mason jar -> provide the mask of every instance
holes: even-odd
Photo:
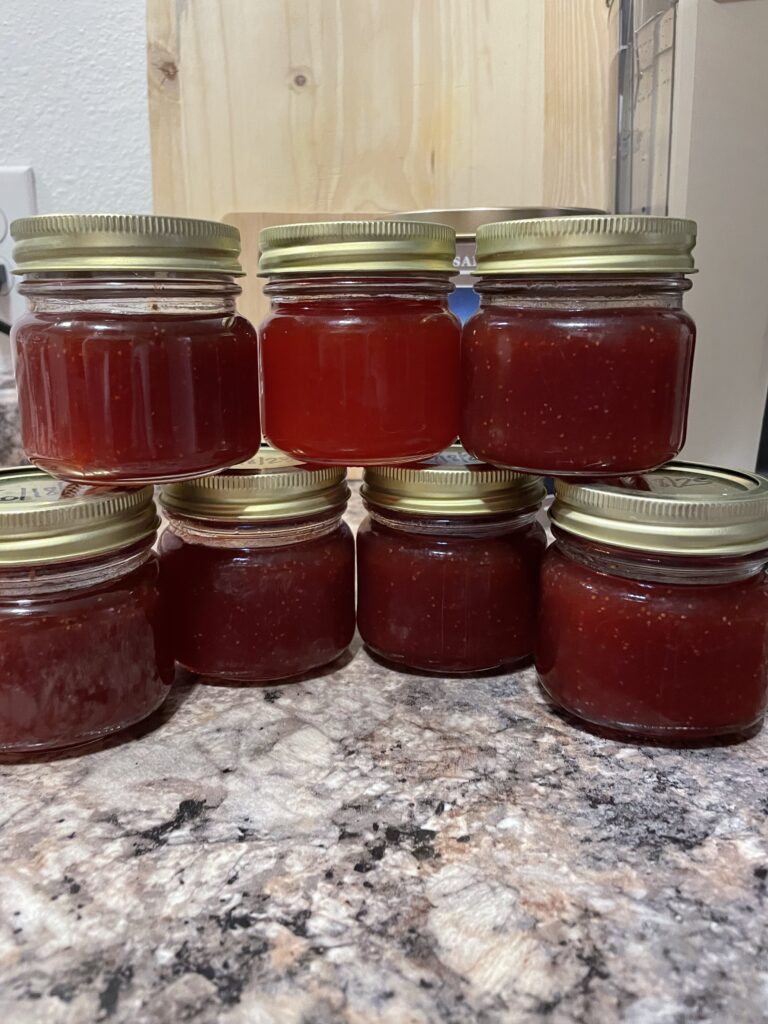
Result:
[[[685,463],[675,463],[625,482],[573,483],[558,481],[551,514],[555,542],[548,551],[543,564],[536,665],[543,688],[560,708],[586,723],[643,740],[682,742],[750,735],[761,726],[768,688],[768,481],[759,475]]]
[[[357,221],[302,224],[268,228],[261,233],[261,274],[269,279],[264,289],[271,299],[271,312],[260,326],[263,428],[269,443],[295,458],[340,465],[368,465],[417,460],[434,455],[457,439],[459,423],[460,325],[448,308],[455,244],[454,232],[448,226],[401,221]]]
[[[471,673],[512,666],[531,657],[535,640],[539,567],[546,543],[544,530],[535,517],[545,493],[541,479],[482,465],[457,446],[432,459],[412,466],[389,466],[366,470],[361,494],[369,514],[358,531],[358,629],[368,648],[394,665],[438,673]]]
[[[237,229],[224,224],[180,218],[122,215],[35,216],[14,222],[16,272],[25,275],[19,290],[27,297],[28,310],[13,327],[23,447],[33,463],[69,481],[139,485],[196,476],[246,460],[258,449],[261,438],[258,405],[258,342],[254,328],[236,312],[239,236]]]
[[[93,741],[142,720],[164,701],[172,681],[173,664],[160,605],[157,561],[152,552],[158,521],[151,488],[129,491],[84,489],[65,484],[29,466],[0,470],[0,753],[14,753],[63,748]]]
[[[161,585],[176,662],[194,673],[213,678],[245,682],[262,682],[286,679],[319,668],[337,659],[349,646],[355,629],[354,542],[350,529],[342,519],[349,493],[345,469],[298,464],[281,453],[265,450],[244,465],[216,475],[163,487],[161,501],[169,526],[160,539]]]
[[[677,456],[685,440],[695,333],[694,323],[682,308],[682,298],[689,285],[696,224],[673,218],[625,215],[520,220],[482,226],[477,235],[477,267],[480,310],[464,325],[462,349],[462,443],[477,457],[500,466],[560,477],[622,475],[654,469]]]

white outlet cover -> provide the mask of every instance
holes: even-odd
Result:
[[[16,219],[35,214],[37,209],[34,177],[32,167],[22,166],[0,167],[0,259],[8,274],[8,279],[0,290],[0,319],[10,322],[24,309],[24,300],[18,293],[16,286],[18,282],[9,274],[13,267],[12,252],[14,243],[10,233],[10,224]],[[9,282],[11,287],[7,290]]]
[[[0,321],[10,325],[23,312],[25,304],[24,299],[18,292],[18,280],[11,272],[13,268],[12,252],[14,243],[9,230],[11,222],[19,218],[35,214],[37,210],[34,176],[32,168],[27,166],[0,167],[0,265],[3,271],[3,279],[0,283]],[[10,361],[10,347],[7,335],[0,331],[0,375],[8,369]]]

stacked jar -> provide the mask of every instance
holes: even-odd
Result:
[[[477,270],[481,307],[463,329],[461,441],[474,456],[496,465],[558,477],[624,475],[655,468],[675,457],[684,444],[695,335],[694,324],[682,309],[682,295],[691,286],[686,276],[693,271],[694,222],[672,218],[626,215],[609,215],[508,221],[479,227],[477,237]]]
[[[544,531],[536,517],[545,493],[541,478],[484,466],[457,446],[430,460],[410,466],[389,466],[366,470],[361,494],[369,514],[358,532],[358,626],[362,638],[372,651],[395,665],[437,673],[466,674],[512,666],[530,659],[534,649],[539,569],[546,542]]]
[[[29,753],[81,744],[104,737],[144,718],[163,702],[173,679],[173,662],[160,598],[157,561],[152,551],[158,523],[151,489],[84,489],[65,484],[33,467],[0,470],[0,753]]]
[[[636,739],[683,743],[749,735],[762,723],[768,686],[767,481],[755,475],[671,462],[684,445],[695,331],[681,304],[693,268],[694,223],[673,218],[610,216],[508,221],[479,228],[477,241],[480,311],[464,326],[462,440],[469,451],[493,464],[556,477],[552,511],[555,539],[544,560],[536,653],[538,676],[555,705],[583,724]]]
[[[262,230],[260,272],[269,279],[264,290],[271,298],[271,312],[260,328],[263,429],[270,444],[295,458],[330,464],[365,466],[418,460],[431,457],[454,442],[459,430],[460,372],[460,324],[448,309],[456,236],[449,226],[405,221],[353,221],[289,225]]]
[[[121,215],[38,216],[14,222],[15,258],[29,309],[12,328],[23,444],[35,468],[0,472],[0,751],[25,752],[63,748],[93,741],[143,719],[161,704],[170,687],[174,660],[166,606],[152,549],[158,524],[151,485],[219,471],[253,456],[261,441],[258,399],[258,341],[254,328],[235,312],[236,277],[242,274],[238,231],[224,224],[179,218]]]
[[[169,524],[160,541],[161,585],[168,609],[171,643],[178,664],[207,677],[245,682],[265,682],[285,679],[320,668],[338,658],[349,646],[355,629],[354,542],[350,529],[342,520],[349,494],[345,469],[299,464],[280,453],[264,451],[244,465],[223,473],[165,486],[160,497]]]
[[[369,514],[357,538],[358,626],[372,654],[398,667],[447,675],[509,669],[534,656],[540,680],[555,705],[582,724],[673,743],[748,735],[760,727],[766,703],[768,632],[768,482],[755,475],[673,462],[684,444],[695,331],[681,304],[693,268],[694,223],[672,218],[573,214],[516,219],[479,226],[475,275],[480,309],[462,326],[449,308],[457,240],[452,226],[409,219],[288,225],[262,232],[260,267],[272,307],[258,334],[236,311],[239,235],[227,225],[176,218],[116,216],[38,217],[12,225],[29,311],[14,328],[23,443],[36,468],[0,473],[0,684],[0,750],[37,750],[87,742],[139,720],[163,702],[174,662],[213,680],[258,683],[293,678],[331,665],[348,649],[355,627],[355,544],[343,518],[348,495],[346,466],[365,466],[362,495]],[[539,521],[544,475],[555,478],[554,543],[547,552]],[[168,527],[161,540],[159,569],[151,550],[158,525],[150,484],[159,484]],[[41,674],[32,668],[32,649],[48,654]],[[272,448],[259,449],[262,425]]]

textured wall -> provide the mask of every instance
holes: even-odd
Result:
[[[147,107],[144,0],[24,0],[20,2],[7,1],[0,6],[0,164],[31,164],[36,174],[39,212],[149,211],[152,205]]]

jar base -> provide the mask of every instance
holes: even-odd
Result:
[[[135,475],[103,471],[91,473],[67,468],[54,460],[48,460],[33,454],[28,456],[31,462],[40,469],[49,474],[67,482],[84,485],[103,486],[119,485],[140,487],[180,482],[215,473],[241,464],[257,453],[253,452],[248,455],[240,455],[233,460],[202,467],[176,474],[158,475]]]
[[[528,466],[515,465],[484,457],[479,456],[472,452],[474,456],[489,465],[516,472],[566,480],[577,479],[586,481],[591,480],[599,480],[639,475],[658,469],[677,456],[672,455],[660,462],[653,465],[620,470],[595,468],[587,470],[568,470],[553,468],[535,468]]]
[[[675,748],[689,748],[723,746],[741,743],[754,737],[761,731],[763,724],[763,715],[746,726],[700,729],[681,727],[660,728],[656,727],[645,727],[630,723],[606,723],[586,716],[552,695],[538,674],[538,684],[551,710],[571,726],[602,738],[625,743]]]
[[[167,687],[160,700],[147,710],[135,717],[111,726],[85,734],[69,743],[59,741],[17,745],[0,742],[0,763],[7,763],[19,760],[30,760],[52,758],[59,756],[77,756],[82,753],[86,753],[100,742],[117,735],[143,722],[163,707],[172,687]]]
[[[365,642],[365,650],[373,659],[381,663],[386,667],[397,671],[424,675],[438,678],[447,676],[459,678],[469,678],[477,676],[507,674],[531,665],[532,655],[528,655],[507,661],[501,661],[487,666],[460,668],[450,668],[445,666],[417,665],[388,654]]]
[[[213,686],[252,686],[257,688],[261,686],[267,687],[277,684],[296,682],[306,677],[331,669],[349,651],[348,647],[329,658],[285,675],[257,675],[251,672],[234,672],[230,673],[202,671],[177,660],[177,665],[187,672],[195,676],[201,684]]]
[[[419,454],[404,456],[400,455],[382,458],[365,458],[358,454],[350,454],[343,458],[307,453],[300,453],[294,450],[281,449],[276,444],[274,448],[294,459],[323,466],[368,467],[417,463],[437,456],[444,449],[434,450]]]

